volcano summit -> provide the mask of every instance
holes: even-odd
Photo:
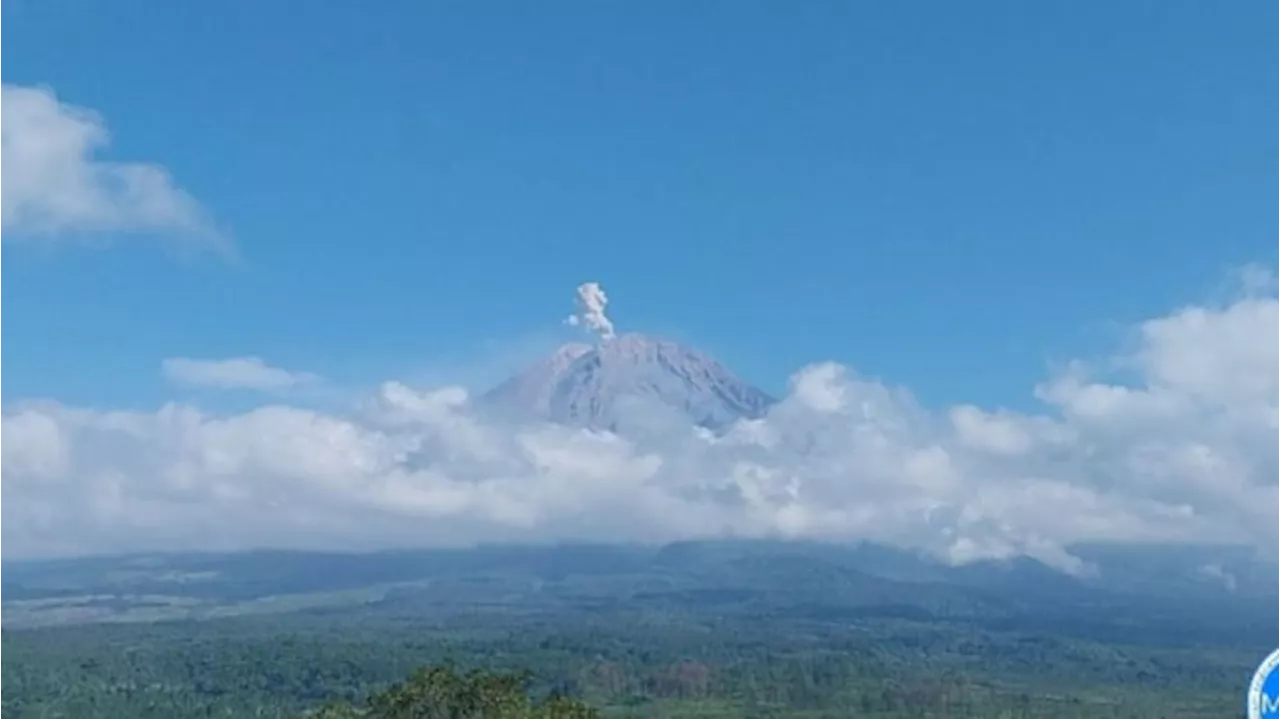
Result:
[[[740,419],[761,417],[776,399],[742,380],[709,355],[671,341],[632,333],[606,339],[597,345],[566,344],[544,360],[485,394],[484,404],[505,414],[597,429],[616,430],[642,411],[678,412],[696,425],[715,430],[723,428]]]

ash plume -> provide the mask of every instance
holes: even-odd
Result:
[[[581,326],[594,333],[604,340],[612,339],[615,335],[613,323],[606,316],[605,311],[608,301],[607,296],[598,282],[586,282],[579,286],[576,291],[577,311],[566,319],[566,323],[572,326]]]

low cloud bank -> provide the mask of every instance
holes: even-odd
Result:
[[[797,371],[787,396],[763,419],[740,423],[719,437],[667,418],[645,418],[627,438],[545,424],[505,424],[480,415],[463,388],[417,389],[389,381],[357,409],[342,416],[279,403],[224,417],[175,403],[151,413],[97,411],[41,401],[10,407],[3,416],[3,538],[6,557],[135,550],[273,547],[360,548],[553,539],[660,541],[707,536],[760,536],[874,540],[927,551],[954,563],[1027,554],[1069,571],[1079,564],[1063,547],[1086,540],[1242,541],[1274,555],[1277,540],[1278,316],[1272,281],[1221,306],[1190,306],[1136,327],[1135,351],[1103,362],[1135,379],[1120,384],[1077,364],[1034,389],[1046,408],[1038,415],[961,405],[936,411],[921,407],[907,393],[828,362]]]

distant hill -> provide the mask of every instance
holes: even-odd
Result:
[[[1275,565],[1227,548],[1112,546],[1080,551],[1098,562],[1096,576],[1073,578],[1028,558],[953,567],[910,552],[873,544],[848,545],[757,540],[684,541],[661,546],[572,544],[350,553],[266,551],[226,554],[147,555],[4,563],[2,594],[6,627],[205,618],[305,612],[429,612],[438,619],[486,605],[521,614],[593,611],[659,611],[701,616],[805,616],[826,620],[880,617],[928,621],[962,621],[990,627],[1077,634],[1109,640],[1117,636],[1191,644],[1213,638],[1242,642],[1276,634]]]

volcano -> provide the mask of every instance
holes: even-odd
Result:
[[[591,345],[577,343],[564,345],[548,357],[484,395],[483,404],[507,414],[522,418],[535,418],[564,424],[617,431],[633,414],[653,410],[678,413],[696,425],[717,431],[742,419],[760,418],[776,400],[765,392],[740,379],[719,362],[703,352],[677,343],[641,334],[625,334]]]

